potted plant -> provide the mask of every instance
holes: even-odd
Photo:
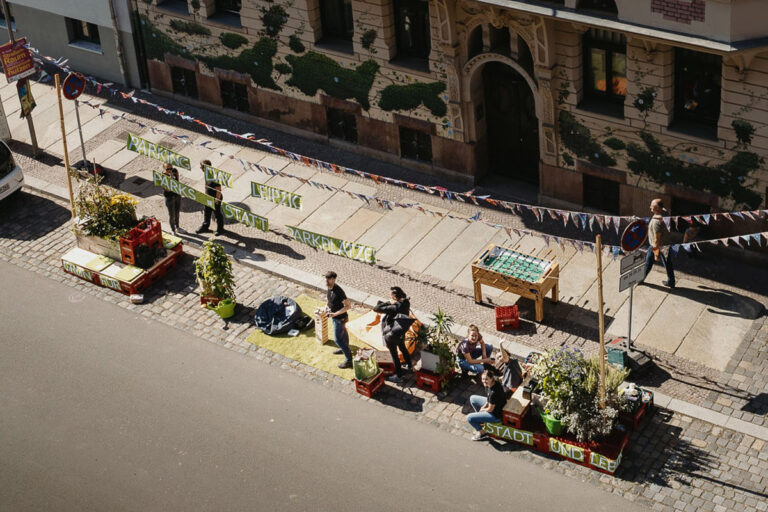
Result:
[[[78,192],[73,205],[76,218],[74,230],[78,247],[117,260],[121,260],[119,238],[126,233],[138,223],[136,213],[137,201],[130,195],[100,184],[101,178],[93,176],[80,181]]]
[[[421,368],[439,375],[441,382],[441,387],[446,387],[454,371],[456,360],[455,347],[456,343],[451,330],[454,323],[454,319],[439,307],[437,312],[432,315],[430,319],[432,325],[428,330],[420,329],[425,332],[424,339],[426,344],[421,353]]]
[[[203,244],[203,249],[200,255],[194,262],[197,279],[201,289],[201,304],[215,311],[223,318],[229,318],[234,314],[235,302],[234,286],[235,286],[232,264],[222,245],[212,241],[208,241]]]
[[[549,350],[534,367],[533,374],[538,381],[537,389],[543,398],[539,411],[549,434],[560,435],[565,429],[580,442],[592,442],[610,435],[614,428],[618,419],[620,404],[618,389],[628,374],[628,371],[618,370],[607,364],[605,384],[605,407],[600,407],[599,386],[600,367],[598,358],[586,359],[578,349],[572,350],[565,348],[557,350]]]

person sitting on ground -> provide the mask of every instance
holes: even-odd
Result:
[[[485,368],[484,364],[492,365],[494,361],[490,356],[493,351],[493,346],[483,342],[482,337],[476,325],[469,325],[467,337],[458,346],[457,351],[459,367],[465,375],[470,371],[476,374],[482,373]]]
[[[502,386],[508,391],[507,394],[511,395],[523,381],[523,372],[518,360],[513,357],[504,347],[503,340],[500,345],[500,349],[497,354],[494,361],[494,368],[497,376],[499,376]]]
[[[410,310],[410,302],[404,291],[399,286],[392,286],[391,291],[391,300],[387,302],[380,302],[374,307],[374,311],[383,314],[381,326],[383,341],[389,350],[395,366],[395,375],[387,377],[388,381],[399,383],[403,381],[404,370],[398,355],[398,347],[405,362],[405,371],[410,371],[412,367],[410,355],[405,344],[405,335],[412,322],[406,318],[404,323],[409,327],[403,325],[404,318],[397,318],[399,314],[408,317]]]
[[[486,392],[486,396],[474,395],[470,396],[470,403],[475,412],[471,413],[467,415],[467,422],[477,431],[471,440],[475,441],[486,440],[489,436],[482,429],[484,423],[497,422],[502,419],[503,409],[507,401],[506,393],[501,383],[495,377],[492,371],[486,370],[482,374],[482,381]]]

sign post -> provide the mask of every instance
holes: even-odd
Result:
[[[602,268],[602,250],[601,235],[596,235],[595,251],[597,258],[598,297],[599,340],[599,344],[600,348],[599,355],[600,377],[599,382],[599,401],[600,409],[604,409],[606,404],[605,378],[606,370],[605,366],[606,352],[604,336],[603,293]]]
[[[36,69],[28,49],[25,47],[26,41],[25,37],[17,41],[14,38],[9,7],[6,0],[0,0],[4,15],[9,36],[9,42],[4,45],[0,46],[0,60],[2,60],[3,67],[8,83],[25,78],[27,89],[31,91],[29,82],[27,77],[35,73]],[[25,116],[27,121],[33,152],[33,157],[37,157],[39,153],[38,145],[31,113]]]
[[[642,253],[636,250],[647,240],[648,228],[646,221],[642,219],[639,219],[634,221],[627,227],[622,235],[621,243],[622,249],[629,253],[620,261],[620,269],[619,292],[623,291],[628,288],[630,289],[629,302],[628,329],[626,344],[626,349],[627,355],[631,354],[631,334],[633,299],[633,292],[635,284],[642,281],[645,277],[645,258]]]
[[[61,84],[58,72],[55,76],[55,83],[58,101],[58,105],[60,120],[60,124],[62,135],[63,153],[64,155],[65,171],[67,175],[67,181],[70,199],[70,205],[72,217],[75,218],[74,205],[74,199],[69,160],[64,119],[63,110],[63,105],[61,95]]]
[[[82,161],[81,163],[87,170],[88,166],[85,149],[81,123],[79,115],[78,101],[77,99],[84,91],[86,81],[84,75],[77,73],[70,73],[65,79],[62,86],[64,98],[75,101],[74,102],[77,124],[81,147],[82,157]]]

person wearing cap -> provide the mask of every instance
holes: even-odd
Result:
[[[663,219],[662,215],[665,211],[662,200],[658,198],[651,201],[650,208],[653,215],[648,225],[648,238],[649,248],[646,254],[645,271],[646,277],[651,270],[655,261],[660,261],[666,270],[667,276],[667,280],[663,281],[664,285],[674,289],[675,281],[674,270],[671,258],[663,253],[663,248],[669,245],[670,241],[670,233]]]
[[[348,317],[347,311],[351,308],[351,303],[342,288],[336,284],[337,273],[330,271],[324,275],[327,289],[327,305],[328,317],[332,319],[334,328],[334,340],[338,348],[333,354],[345,356],[345,361],[338,364],[338,368],[352,368],[352,355],[349,346],[349,337],[346,328]]]
[[[173,234],[176,235],[179,230],[180,232],[179,221],[181,196],[180,195],[169,190],[163,190],[164,198],[169,217],[169,223]],[[174,180],[178,181],[179,177],[178,170],[169,163],[164,164],[164,174]]]
[[[212,214],[215,215],[217,227],[215,235],[221,235],[225,233],[224,224],[224,220],[221,208],[222,197],[222,189],[221,184],[214,180],[205,179],[205,193],[214,198],[214,207],[212,208],[206,205],[204,211],[204,219],[202,224],[195,232],[200,233],[210,232],[210,223]],[[202,161],[200,166],[205,175],[205,166],[211,166],[211,161],[206,159]]]

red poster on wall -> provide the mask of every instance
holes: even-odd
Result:
[[[10,42],[0,46],[0,58],[6,78],[9,83],[33,75],[36,71],[32,58],[29,51],[26,47],[26,38],[22,38],[12,43]]]

